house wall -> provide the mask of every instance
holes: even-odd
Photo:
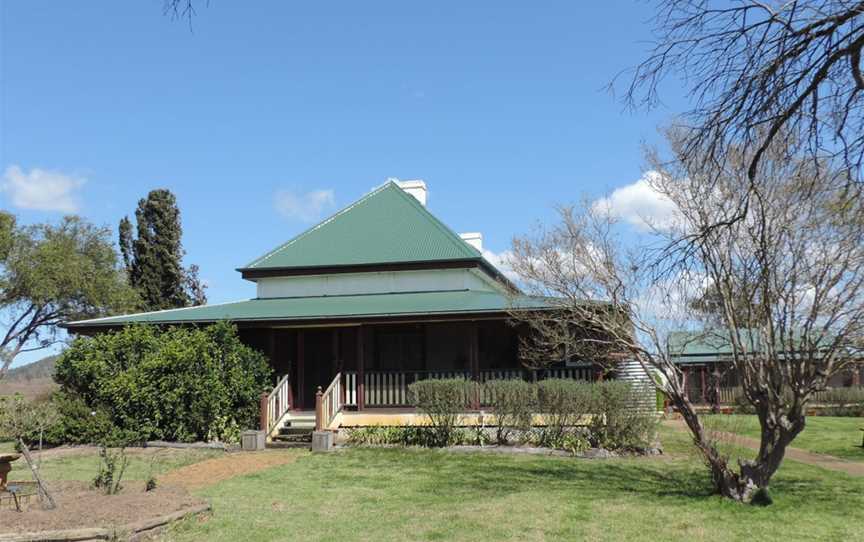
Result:
[[[474,269],[440,269],[434,270],[371,272],[288,277],[261,278],[257,280],[257,298],[264,298],[369,294],[378,293],[461,290],[468,289],[486,291],[494,291],[500,287],[484,274]]]

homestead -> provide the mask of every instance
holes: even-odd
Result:
[[[725,328],[717,330],[707,329],[700,332],[676,332],[669,335],[668,348],[670,357],[681,371],[689,399],[695,403],[710,403],[712,395],[716,393],[719,403],[731,403],[739,392],[741,379],[733,362],[733,350]],[[864,363],[861,351],[854,351],[847,354],[853,362],[845,364],[845,369],[833,375],[827,380],[826,387],[830,390],[840,388],[861,388],[864,371]],[[751,333],[740,329],[740,339],[744,345],[751,344],[747,349],[753,357],[763,354],[764,348],[760,348],[760,335],[756,329]],[[824,393],[818,391],[814,398],[817,403]],[[779,348],[780,356],[788,356],[787,351]],[[796,352],[790,361],[801,354]]]
[[[588,380],[616,377],[632,381],[642,392],[645,404],[654,403],[654,388],[638,363],[623,361],[608,375],[592,360],[560,360],[542,371],[527,371],[519,358],[519,328],[508,321],[512,309],[552,309],[548,300],[522,295],[516,285],[482,255],[482,235],[478,233],[456,234],[427,210],[428,189],[423,181],[398,182],[391,180],[334,215],[238,270],[244,279],[256,282],[257,296],[250,300],[81,321],[66,324],[73,333],[90,334],[132,323],[190,325],[227,320],[237,324],[242,341],[266,354],[277,376],[262,408],[262,425],[273,436],[284,426],[308,421],[314,414],[317,393],[322,391],[323,427],[381,424],[411,424],[417,419],[408,397],[408,386],[415,381],[433,378],[463,378],[479,382],[504,378],[540,379],[549,377]],[[480,392],[470,402],[470,411],[476,414],[486,403]]]

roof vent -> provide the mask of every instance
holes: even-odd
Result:
[[[397,179],[392,179],[406,192],[417,199],[421,205],[426,206],[428,194],[426,183],[422,180],[412,180],[400,181]]]
[[[459,233],[461,239],[482,253],[482,240],[483,238],[482,233],[478,232]]]

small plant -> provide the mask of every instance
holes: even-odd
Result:
[[[591,410],[595,390],[593,385],[587,382],[563,379],[547,379],[536,384],[539,410],[543,415],[546,422],[547,438],[557,442],[564,435],[568,428],[578,425]]]
[[[145,492],[149,492],[155,490],[157,486],[157,482],[155,477],[152,475],[146,480],[145,485]]]
[[[436,440],[433,428],[424,426],[410,426],[406,427],[390,426],[370,426],[347,429],[347,444],[352,446],[377,445],[422,446],[430,447],[435,445]]]
[[[434,446],[446,446],[451,444],[454,436],[454,430],[458,424],[461,412],[465,409],[469,399],[477,389],[475,383],[460,379],[430,379],[413,383],[409,387],[409,393],[413,404],[428,417],[433,430]]]
[[[122,488],[121,482],[128,464],[128,459],[125,452],[125,447],[121,447],[113,450],[104,445],[100,448],[100,460],[99,469],[97,474],[93,481],[93,487],[97,489],[102,489],[106,495],[116,495]]]
[[[534,412],[536,410],[537,398],[536,386],[522,380],[493,380],[485,383],[485,389],[494,412],[497,425],[496,436],[498,444],[507,444],[514,430],[524,432],[530,429]]]

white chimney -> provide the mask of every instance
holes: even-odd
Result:
[[[482,253],[482,233],[478,232],[459,233],[461,239]]]
[[[417,199],[423,206],[426,206],[428,194],[426,183],[422,180],[413,180],[399,181],[394,179],[400,187],[406,192]]]

